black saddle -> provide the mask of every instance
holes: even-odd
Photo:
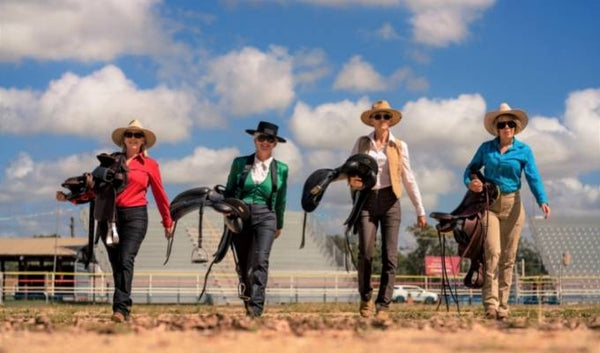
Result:
[[[348,217],[344,222],[346,229],[346,241],[347,253],[350,252],[349,237],[350,230],[356,232],[356,227],[359,216],[369,192],[376,183],[377,179],[378,168],[377,161],[372,157],[366,154],[356,154],[349,157],[344,164],[337,168],[333,169],[319,169],[312,173],[307,179],[303,187],[302,198],[302,207],[305,212],[304,215],[302,237],[300,248],[303,248],[305,243],[305,237],[307,214],[315,210],[318,206],[327,188],[331,182],[357,176],[361,178],[363,183],[363,188],[360,190],[352,190],[353,207]],[[346,267],[348,270],[348,261],[346,261]],[[353,262],[356,266],[354,259]]]
[[[207,206],[224,215],[224,233],[223,238],[231,236],[225,232],[236,234],[242,231],[244,223],[250,216],[250,212],[246,204],[241,200],[234,198],[228,198],[224,197],[225,186],[217,185],[213,188],[205,187],[200,187],[187,190],[177,195],[170,204],[170,213],[176,227],[177,221],[182,217],[195,210],[199,210],[198,241],[198,245],[194,250],[192,256],[192,262],[201,263],[207,262],[208,258],[202,248],[202,233],[203,209]],[[168,242],[166,259],[164,265],[168,262],[172,245],[172,238]],[[219,249],[215,255],[219,254]],[[222,258],[224,255],[218,255]]]

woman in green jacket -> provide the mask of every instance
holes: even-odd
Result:
[[[227,183],[225,194],[229,197],[234,197],[244,201],[249,207],[251,214],[250,219],[245,222],[242,233],[235,235],[233,242],[238,259],[238,269],[241,280],[243,291],[242,295],[248,316],[257,317],[261,315],[264,309],[265,293],[268,277],[269,257],[274,239],[280,236],[283,225],[283,220],[286,201],[288,166],[272,157],[272,153],[278,142],[283,144],[287,141],[277,135],[278,126],[268,122],[261,121],[256,130],[245,130],[254,137],[255,153],[245,156],[235,158],[232,164]]]

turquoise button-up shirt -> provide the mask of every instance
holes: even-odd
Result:
[[[503,154],[500,153],[500,146],[499,137],[482,144],[467,167],[464,173],[464,182],[467,187],[471,180],[471,170],[479,170],[484,166],[484,174],[487,179],[499,186],[501,193],[505,194],[515,192],[521,189],[521,176],[524,171],[527,182],[538,204],[548,203],[547,197],[543,186],[541,177],[538,171],[531,148],[526,144],[514,138],[512,146]]]

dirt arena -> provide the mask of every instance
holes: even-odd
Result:
[[[459,316],[454,308],[448,313],[443,307],[437,312],[435,306],[411,305],[394,305],[389,322],[360,318],[356,312],[356,305],[336,304],[270,305],[262,318],[253,320],[245,317],[241,306],[216,307],[212,306],[136,305],[131,320],[123,324],[115,324],[110,321],[111,308],[107,305],[56,305],[21,303],[8,304],[0,309],[0,353],[25,352],[69,353],[74,352],[213,352],[217,353],[242,352],[300,352],[304,353],[405,352],[600,352],[600,306],[521,306],[513,308],[513,317],[503,322],[483,320],[481,308],[463,307]]]

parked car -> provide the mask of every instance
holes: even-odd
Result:
[[[427,304],[432,304],[437,302],[439,297],[437,293],[430,292],[425,290],[418,286],[410,285],[395,285],[394,290],[392,296],[392,300],[395,302],[402,303],[407,301],[409,297],[415,302],[421,302]]]

